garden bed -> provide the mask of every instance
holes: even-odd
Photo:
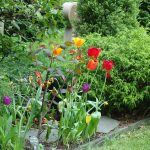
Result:
[[[118,127],[108,133],[95,133],[97,134],[86,141],[79,143],[72,143],[69,147],[65,146],[57,141],[56,142],[52,142],[48,143],[49,142],[42,142],[41,140],[41,143],[44,147],[45,150],[50,150],[54,148],[59,150],[64,149],[73,149],[77,150],[80,149],[85,150],[90,147],[95,147],[102,146],[106,139],[111,139],[120,135],[121,134],[131,131],[135,129],[141,128],[146,125],[150,125],[150,117],[144,118],[141,117],[143,116],[137,117],[129,115],[127,115],[127,117],[116,118],[120,121],[120,122]],[[30,150],[32,149],[30,144],[28,141],[27,144],[26,150]]]

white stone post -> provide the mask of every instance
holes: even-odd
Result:
[[[63,4],[63,13],[66,20],[68,20],[69,24],[67,26],[65,30],[64,38],[64,42],[68,41],[72,41],[73,29],[73,23],[77,18],[77,11],[76,13],[77,6],[77,2],[67,2]]]

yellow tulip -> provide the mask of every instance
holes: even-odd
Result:
[[[109,104],[108,103],[106,100],[104,103],[105,106]]]
[[[62,50],[62,48],[58,47],[60,48],[55,48],[53,51],[53,55],[55,56],[59,56],[61,54]]]
[[[76,47],[79,48],[84,44],[85,40],[81,38],[74,38],[73,41]]]
[[[86,123],[88,124],[91,120],[91,115],[87,115],[86,118]]]

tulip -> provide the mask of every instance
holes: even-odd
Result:
[[[90,57],[94,57],[92,58],[98,59],[96,58],[100,55],[101,49],[99,48],[89,48],[88,51],[88,56]]]
[[[74,38],[73,41],[76,47],[79,48],[84,44],[85,40],[81,38]]]
[[[11,98],[8,96],[4,96],[3,101],[4,105],[10,105],[11,102]]]
[[[89,84],[85,83],[87,84],[83,84],[82,89],[84,93],[88,92],[90,89],[90,88]]]
[[[91,115],[87,115],[86,118],[86,123],[88,124],[91,120]]]
[[[106,78],[108,79],[112,78],[111,77],[110,73],[106,73]]]
[[[53,51],[53,56],[59,56],[61,54],[62,50],[62,48],[55,48]]]
[[[98,65],[98,61],[95,61],[91,59],[91,61],[90,59],[87,65],[87,68],[92,71],[93,70],[95,70]]]
[[[111,60],[104,60],[102,65],[104,70],[107,71],[111,71],[113,67],[113,61]]]

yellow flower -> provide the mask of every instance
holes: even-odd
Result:
[[[108,103],[106,100],[104,103],[105,106],[109,104]]]
[[[62,50],[62,48],[58,47],[60,48],[54,48],[53,53],[54,56],[59,56],[61,54]]]
[[[79,48],[84,44],[85,40],[81,38],[74,38],[73,41],[76,47]]]
[[[54,78],[52,76],[47,82],[47,88],[54,82]]]
[[[91,120],[91,115],[87,115],[86,118],[86,123],[88,124]]]
[[[30,83],[31,83],[31,82],[33,78],[32,76],[29,76],[28,79]]]

